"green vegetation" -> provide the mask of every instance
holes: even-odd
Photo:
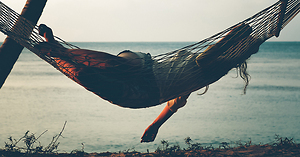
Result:
[[[142,157],[158,157],[162,156],[166,157],[183,156],[249,156],[300,156],[300,144],[296,144],[296,142],[292,139],[279,137],[279,135],[275,135],[275,142],[271,144],[261,145],[252,145],[251,139],[249,142],[243,143],[241,141],[228,143],[223,141],[217,149],[211,146],[203,146],[199,143],[193,143],[192,139],[188,137],[184,139],[185,143],[188,146],[185,148],[181,148],[178,143],[172,146],[166,140],[162,140],[160,145],[154,152],[150,152],[147,149],[147,153],[136,152],[133,148],[115,153],[108,152],[100,153],[88,153],[84,152],[84,146],[83,142],[81,150],[74,150],[69,153],[58,153],[58,148],[59,144],[58,139],[62,137],[62,133],[66,125],[66,121],[61,131],[58,135],[54,136],[50,142],[47,146],[42,146],[40,142],[38,141],[40,137],[46,133],[47,131],[44,132],[38,136],[27,131],[24,136],[16,140],[11,137],[8,138],[8,142],[5,142],[5,146],[4,149],[0,149],[0,157],[39,157],[44,156],[48,157],[57,156],[63,156],[61,157],[70,156],[94,157],[101,156],[120,156],[125,157],[129,156]]]

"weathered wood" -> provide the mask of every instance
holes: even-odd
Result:
[[[278,37],[279,37],[281,29],[282,29],[283,19],[285,15],[287,5],[288,1],[289,0],[281,0],[280,11],[278,17],[277,28],[275,32],[275,36]]]
[[[14,65],[22,51],[24,47],[15,42],[14,40],[9,37],[7,37],[0,48],[0,88],[2,87],[6,79],[10,73]],[[27,1],[21,13],[21,16],[36,24],[40,17],[46,4],[47,0],[27,0]],[[17,23],[14,25],[18,25],[18,21]]]

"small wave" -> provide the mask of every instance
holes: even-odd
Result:
[[[300,91],[300,87],[294,86],[282,86],[266,85],[263,85],[259,86],[249,86],[249,89],[259,90],[274,91],[278,90],[283,91]]]

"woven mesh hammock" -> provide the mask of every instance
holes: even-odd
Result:
[[[143,65],[138,67],[129,65],[124,59],[120,59],[121,57],[113,56],[108,60],[103,59],[97,52],[86,50],[82,54],[82,49],[65,42],[59,38],[55,36],[56,42],[52,43],[47,43],[43,37],[39,35],[38,27],[31,24],[31,22],[25,19],[4,4],[0,2],[0,31],[9,36],[22,45],[50,64],[68,77],[104,99],[121,106],[132,108],[138,108],[154,106],[183,95],[186,95],[209,85],[228,73],[232,68],[236,68],[240,69],[240,75],[245,81],[247,86],[249,80],[245,71],[247,67],[246,60],[253,54],[257,52],[260,45],[268,39],[274,36],[278,37],[281,30],[298,14],[300,6],[300,0],[281,0],[253,16],[225,30],[199,42],[171,52],[151,57],[148,53],[136,59],[142,59]]]

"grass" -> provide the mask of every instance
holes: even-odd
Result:
[[[18,155],[18,154],[23,156],[37,154],[52,154],[57,153],[57,149],[60,143],[58,141],[59,138],[61,137],[66,125],[66,121],[61,131],[58,135],[54,136],[50,142],[47,146],[42,146],[40,142],[39,143],[39,138],[47,132],[47,130],[43,132],[43,133],[36,137],[36,135],[27,131],[24,136],[23,136],[17,140],[12,137],[10,137],[8,138],[8,142],[5,142],[5,146],[4,149],[0,150],[1,152],[0,156],[1,155],[4,156],[9,154],[14,155]],[[21,141],[24,144],[21,146],[19,146]]]
[[[81,150],[74,150],[69,153],[58,153],[58,149],[59,145],[58,139],[61,137],[63,132],[66,125],[66,121],[60,133],[53,137],[49,144],[43,147],[39,141],[39,138],[47,132],[47,130],[38,136],[28,131],[21,138],[17,139],[13,139],[13,137],[9,137],[7,143],[6,141],[4,149],[0,149],[0,157],[42,157],[63,156],[61,157],[72,156],[92,157],[103,156],[118,156],[125,157],[129,156],[142,157],[157,157],[163,156],[167,157],[182,156],[227,156],[300,156],[300,144],[298,144],[292,139],[287,138],[283,138],[278,135],[275,135],[275,142],[270,144],[260,145],[253,145],[251,141],[244,143],[240,141],[232,143],[222,142],[217,149],[211,146],[203,146],[199,143],[193,143],[192,139],[188,137],[184,139],[185,143],[188,146],[185,148],[181,148],[178,143],[172,146],[166,140],[162,140],[160,145],[154,152],[150,152],[147,149],[147,153],[136,152],[133,148],[115,153],[111,152],[95,153],[88,153],[84,152],[84,146],[83,142]]]

